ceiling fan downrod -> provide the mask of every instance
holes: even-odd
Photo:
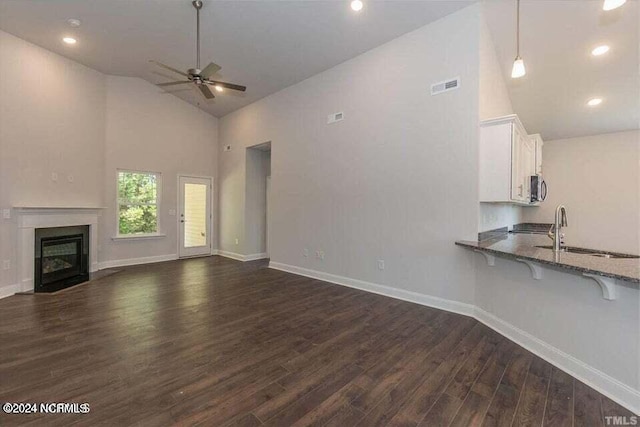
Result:
[[[197,44],[197,61],[196,66],[199,74],[200,70],[200,14],[200,9],[202,8],[203,4],[202,0],[192,0],[192,4],[196,10],[197,20],[197,26],[196,24],[197,32],[196,42]]]

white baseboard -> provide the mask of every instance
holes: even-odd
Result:
[[[524,331],[480,308],[475,307],[474,317],[479,321],[548,362],[576,378],[587,385],[637,414],[640,414],[640,392],[597,369],[587,364],[571,355]]]
[[[418,293],[346,277],[290,265],[274,262],[270,262],[269,267],[273,269],[279,270],[328,282],[362,290],[398,299],[444,310],[468,316],[473,316],[474,309],[473,305]]]
[[[269,258],[267,253],[257,253],[255,254],[245,255],[244,257],[244,261],[251,261]]]
[[[165,255],[145,257],[138,258],[124,259],[118,260],[104,261],[99,263],[101,269],[136,265],[153,263],[169,261],[178,259],[177,254],[168,254],[170,255]]]
[[[635,413],[640,414],[640,392],[574,357],[474,305],[440,298],[359,280],[295,266],[270,261],[269,267],[274,269],[349,287],[423,305],[473,317],[487,326],[555,366],[566,372],[589,386]]]
[[[240,261],[244,261],[244,255],[231,252],[222,250],[218,250],[218,255],[221,256],[232,259]]]
[[[246,261],[250,261],[268,258],[268,253],[261,253],[246,255],[244,255],[232,252],[222,250],[218,250],[217,255],[236,260],[245,262]]]
[[[12,285],[8,285],[0,287],[0,299],[8,297],[13,295],[18,292],[21,292],[21,286],[18,284],[14,284]]]

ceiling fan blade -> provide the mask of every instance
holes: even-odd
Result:
[[[208,99],[212,99],[216,97],[214,95],[211,91],[206,85],[199,85],[198,87],[203,95]]]
[[[245,90],[246,92],[246,87],[241,85],[238,85],[230,83],[216,81],[210,80],[206,80],[206,83],[212,85],[230,89],[244,92]]]
[[[151,62],[157,65],[174,72],[184,76],[187,77],[189,77],[189,75],[183,72],[171,67],[154,60],[150,60],[149,62]]]
[[[200,76],[204,78],[208,78],[210,77],[220,70],[221,68],[220,66],[214,63],[210,63],[200,72]]]
[[[186,81],[177,81],[165,83],[161,83],[155,84],[158,86],[164,87],[165,86],[179,85],[180,84],[190,83],[192,82],[188,80]]]

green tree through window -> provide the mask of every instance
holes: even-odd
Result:
[[[159,176],[153,173],[119,171],[118,176],[118,203],[119,235],[158,233],[158,205],[157,192]]]

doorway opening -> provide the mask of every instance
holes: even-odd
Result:
[[[271,203],[271,142],[267,142],[247,148],[246,159],[246,215],[245,219],[246,253],[249,259],[269,258],[271,253],[270,248],[269,230]]]

